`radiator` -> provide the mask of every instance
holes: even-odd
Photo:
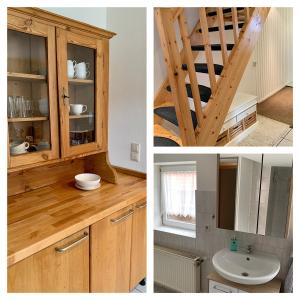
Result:
[[[155,245],[154,248],[154,281],[158,284],[177,291],[179,292],[192,293],[200,292],[200,265],[201,261],[200,257],[196,256],[192,254],[179,251]]]

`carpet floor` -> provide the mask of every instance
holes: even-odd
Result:
[[[277,121],[285,123],[289,125],[293,125],[293,87],[285,87],[273,95],[257,105],[257,110],[258,114],[259,114]]]

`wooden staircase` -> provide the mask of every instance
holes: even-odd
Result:
[[[188,30],[184,8],[155,8],[156,22],[167,71],[168,77],[163,83],[155,97],[154,106],[154,146],[215,146],[220,132],[241,79],[269,12],[270,8],[264,7],[249,8],[245,7],[219,8],[199,8],[199,20],[190,34]],[[209,79],[206,85],[198,82],[197,73],[207,73]],[[213,51],[221,51],[223,65],[214,63]],[[210,32],[219,32],[219,43],[213,45],[210,41]],[[227,43],[225,31],[232,31],[234,43]],[[205,56],[205,63],[194,63],[199,54]]]

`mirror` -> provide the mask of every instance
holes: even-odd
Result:
[[[245,154],[237,155],[223,154],[219,156],[219,193],[217,227],[219,228],[244,232],[279,237],[286,237],[288,232],[292,197],[292,154]]]

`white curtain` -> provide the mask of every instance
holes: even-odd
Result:
[[[170,170],[161,172],[161,183],[162,199],[164,202],[164,210],[167,215],[172,215],[195,218],[195,201],[196,179],[196,172],[195,167],[192,168],[195,170]]]

